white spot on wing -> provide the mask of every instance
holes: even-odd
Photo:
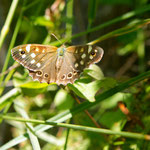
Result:
[[[93,59],[93,56],[91,54],[89,58],[92,59]]]
[[[29,54],[30,51],[30,48],[31,44],[30,44],[26,46],[26,50]]]
[[[75,53],[78,53],[78,50],[76,48]]]
[[[82,48],[81,47],[80,52],[83,52],[84,50],[84,48]]]
[[[78,63],[75,63],[75,68],[79,67],[78,66]]]
[[[39,67],[42,65],[39,63],[37,63],[36,66]]]
[[[35,51],[38,52],[39,52],[39,48],[36,48]]]
[[[24,54],[23,53],[22,58],[25,58],[27,56]]]
[[[45,49],[44,50],[43,48],[42,53],[45,53]]]
[[[88,53],[90,53],[92,49],[92,46],[89,45],[88,48]]]
[[[83,53],[81,57],[83,60],[86,56],[85,52],[84,55]]]
[[[31,56],[33,58],[35,58],[36,54],[35,56],[35,53],[32,53]]]
[[[83,65],[84,63],[83,59],[82,61],[81,59],[80,64]]]
[[[34,58],[30,63],[32,64],[36,63],[35,62]]]

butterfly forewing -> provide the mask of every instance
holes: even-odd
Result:
[[[54,55],[58,55],[56,53],[57,47],[51,46],[46,46],[38,44],[27,44],[25,45],[21,45],[16,47],[11,50],[13,58],[21,64],[26,68],[30,70],[35,70],[33,71],[39,70],[42,66],[43,68],[44,64],[48,61],[48,59]]]
[[[18,46],[12,49],[12,54],[13,58],[29,70],[29,75],[34,79],[32,80],[37,80],[41,82],[45,82],[49,83],[56,82],[58,85],[61,84],[65,85],[69,83],[74,83],[75,80],[79,78],[80,73],[82,72],[84,68],[88,67],[91,64],[96,63],[100,61],[103,55],[103,51],[100,47],[88,45],[80,46],[71,46],[67,48],[63,46],[59,48],[52,46],[36,44],[28,44],[24,45]]]
[[[11,50],[13,58],[21,64],[26,68],[29,70],[29,75],[34,79],[32,80],[37,80],[41,82],[45,82],[49,83],[51,81],[55,81],[56,72],[55,71],[55,65],[57,57],[57,47],[45,45],[35,44],[28,44],[24,45],[21,45],[16,47]]]
[[[82,71],[81,69],[83,69],[87,67],[91,64],[96,63],[100,61],[102,57],[104,52],[103,53],[103,49],[97,46],[87,45],[83,46],[71,46],[67,48],[67,52],[69,53],[73,53],[73,54],[75,58],[74,66]]]

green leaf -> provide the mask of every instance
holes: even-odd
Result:
[[[44,18],[46,17],[40,16],[38,18],[37,16],[34,20],[34,24],[36,25],[43,26],[51,28],[54,28],[54,23],[48,19]]]
[[[100,119],[100,123],[104,125],[105,127],[113,129],[111,128],[114,128],[115,125],[115,129],[117,129],[117,131],[120,131],[121,129],[121,124],[123,120],[124,122],[125,116],[120,110],[115,110],[113,111],[106,112],[102,115],[101,115]]]
[[[90,65],[90,67],[85,69],[84,72],[85,73],[95,79],[99,80],[103,78],[104,76],[104,75],[101,69],[99,69],[101,68],[94,64],[92,65]]]
[[[100,104],[102,108],[100,109],[103,111],[102,109],[105,109],[106,112],[106,109],[111,109],[117,106],[117,103],[120,101],[126,102],[127,105],[127,102],[130,106],[130,104],[133,99],[131,95],[132,94],[126,93],[122,93],[120,92],[116,94],[106,99],[104,99],[106,100],[100,103]]]
[[[75,84],[70,84],[68,85],[70,89],[74,91],[77,95],[88,100],[88,101],[93,102],[95,101],[95,95],[101,86],[100,85],[101,81],[99,80],[88,83],[79,82],[82,80],[78,80],[78,82],[73,83]]]
[[[41,83],[33,81],[31,82],[30,82],[20,85],[20,87],[24,95],[31,96],[37,96],[35,95],[43,93],[47,90],[48,84],[46,83]]]
[[[87,76],[93,77],[91,78],[90,78],[86,76],[81,77],[80,79],[76,81],[73,85],[69,84],[68,85],[71,89],[72,90],[79,96],[88,100],[91,102],[94,102],[95,100],[95,95],[100,88],[102,87],[101,84],[102,80],[101,80],[104,76],[101,70],[98,66],[94,64],[95,65],[92,65],[87,69],[84,70],[84,75],[89,75]],[[98,80],[97,81],[91,82],[93,78]],[[110,83],[109,84],[110,86]]]
[[[107,78],[102,79],[100,84],[100,88],[101,87],[105,90],[107,90],[117,85],[117,81],[113,78],[111,78],[107,77]]]
[[[95,100],[95,96],[99,89],[100,91],[100,88],[104,88],[102,89],[106,90],[113,87],[117,84],[116,80],[115,80],[112,78],[106,78],[102,80],[98,80],[91,82],[85,82],[86,80],[85,81],[82,79],[80,79],[73,84],[68,84],[69,88],[73,91],[79,96],[86,99],[91,102],[94,102]]]
[[[57,108],[61,110],[64,110],[72,108],[72,107],[74,100],[70,94],[66,92],[68,91],[61,89],[56,93],[55,99],[54,97],[54,102]]]
[[[21,87],[19,86],[29,81],[28,79],[30,78],[26,76],[28,76],[26,73],[22,74],[24,73],[15,72],[15,74],[13,76],[13,85],[16,87]]]

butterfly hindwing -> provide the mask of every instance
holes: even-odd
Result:
[[[57,75],[57,84],[61,84],[65,85],[69,83],[74,83],[75,80],[79,78],[80,72],[80,70],[76,68],[75,67],[76,57],[74,57],[73,53],[68,53],[67,51],[64,55],[64,56],[61,67]]]
[[[57,74],[55,65],[56,63],[57,58],[58,57],[54,56],[48,59],[50,60],[40,69],[36,71],[29,70],[29,74],[33,79],[34,81],[37,80],[42,83],[45,82],[49,84],[50,83],[52,83],[56,81],[56,75],[57,77],[56,72]]]

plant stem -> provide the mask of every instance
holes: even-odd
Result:
[[[5,61],[2,71],[2,73],[5,72],[8,66],[9,60],[10,60],[11,50],[13,47],[15,43],[17,35],[19,31],[19,29],[21,25],[22,19],[22,15],[23,11],[21,11],[21,12],[16,25],[12,39],[10,44],[9,47]],[[1,84],[4,78],[4,76],[3,74],[0,78],[0,84]],[[1,96],[1,91],[0,94]]]
[[[18,4],[19,0],[13,0],[10,8],[4,25],[2,28],[0,36],[0,51],[1,49],[1,48],[5,39],[7,34],[8,34],[10,26],[11,23],[15,12],[16,8]]]
[[[137,133],[133,133],[122,131],[114,131],[106,129],[100,128],[89,127],[85,126],[77,125],[62,123],[51,122],[49,121],[45,121],[33,119],[29,119],[21,118],[17,117],[5,116],[0,115],[0,117],[6,120],[10,120],[22,122],[27,123],[27,122],[29,123],[42,124],[55,126],[59,127],[63,127],[71,129],[86,131],[90,132],[99,133],[109,134],[114,135],[118,135],[130,138],[141,139],[150,140],[150,135],[143,134]]]

